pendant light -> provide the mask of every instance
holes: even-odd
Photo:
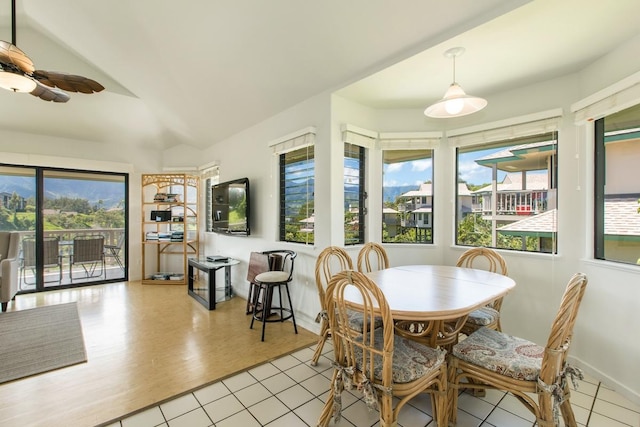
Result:
[[[465,49],[461,47],[457,47],[447,50],[444,54],[445,57],[453,59],[453,83],[450,85],[442,99],[426,108],[424,113],[427,117],[438,118],[446,118],[459,117],[474,113],[486,107],[487,103],[485,99],[468,95],[464,91],[455,80],[455,58],[463,54]]]

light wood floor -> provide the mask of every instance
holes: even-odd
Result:
[[[0,425],[4,427],[45,426],[94,426],[105,423],[255,365],[309,345],[317,340],[317,335],[298,327],[299,334],[295,336],[291,322],[267,324],[265,343],[260,341],[260,325],[249,330],[250,316],[245,315],[245,300],[238,297],[218,305],[216,310],[210,312],[188,295],[185,286],[151,285],[128,282],[17,296],[15,302],[9,304],[9,311],[68,302],[77,300],[89,362],[0,385]]]

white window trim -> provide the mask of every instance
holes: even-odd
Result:
[[[439,147],[443,136],[443,132],[381,132],[379,135],[379,148],[382,150],[410,150],[433,149]]]
[[[559,108],[503,120],[470,127],[452,130],[447,132],[447,141],[450,146],[455,147],[461,147],[477,145],[536,135],[557,131],[559,128],[563,112],[562,108]]]
[[[576,125],[583,125],[588,122],[593,121],[612,114],[640,103],[640,72],[637,72],[624,79],[571,105],[571,110],[574,114],[574,121]]]
[[[274,155],[279,155],[287,153],[291,151],[310,146],[315,144],[316,127],[310,126],[279,138],[268,143],[268,146],[272,148]]]
[[[341,126],[342,138],[342,142],[348,143],[366,148],[371,149],[375,148],[377,138],[379,137],[377,132],[357,127],[353,125],[348,124],[344,124]]]

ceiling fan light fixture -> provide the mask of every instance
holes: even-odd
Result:
[[[37,86],[36,82],[32,79],[28,77],[21,74],[5,70],[0,71],[0,87],[13,92],[18,92],[29,93],[33,91]]]
[[[460,117],[474,113],[481,110],[486,107],[487,103],[485,99],[469,95],[468,96],[455,80],[455,58],[464,52],[464,48],[459,47],[450,49],[445,52],[444,56],[453,58],[453,82],[447,90],[443,98],[425,109],[424,113],[427,117],[438,118],[445,118]]]

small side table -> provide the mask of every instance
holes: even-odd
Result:
[[[238,260],[229,258],[223,262],[212,262],[203,257],[201,258],[188,258],[188,294],[198,301],[209,310],[216,310],[216,272],[223,267],[225,270],[224,297],[225,301],[231,298],[232,294],[231,281],[231,266],[239,264]],[[194,269],[208,273],[208,280],[206,283],[206,289],[194,289],[195,276]],[[206,297],[202,295],[206,293]]]

